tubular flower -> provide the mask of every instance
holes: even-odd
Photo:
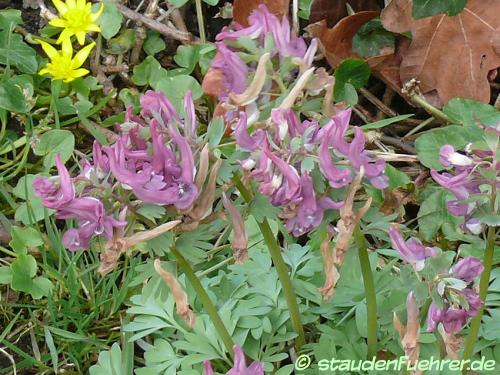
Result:
[[[251,365],[247,367],[246,364],[245,355],[241,347],[237,345],[233,346],[234,354],[234,367],[227,372],[226,375],[264,375],[264,368],[263,363],[255,361]],[[204,365],[204,375],[213,375],[214,373],[210,362],[205,360]]]
[[[50,59],[45,68],[41,69],[39,75],[50,74],[54,80],[62,80],[65,82],[70,82],[79,77],[84,76],[90,72],[86,69],[81,67],[89,55],[95,44],[94,42],[84,47],[76,53],[76,54],[73,58],[73,48],[70,39],[64,39],[62,43],[62,47],[61,51],[57,51],[54,47],[47,43],[42,41],[40,43],[44,51]]]
[[[407,241],[404,240],[399,231],[397,225],[391,225],[389,231],[389,235],[393,246],[404,260],[409,263],[418,271],[422,270],[424,267],[425,259],[426,259],[435,255],[435,250],[429,247],[425,247],[418,239],[413,238]]]
[[[77,38],[79,44],[82,45],[85,43],[85,36],[87,32],[100,32],[101,30],[96,22],[104,10],[104,5],[102,2],[99,9],[96,13],[92,13],[92,3],[88,2],[85,0],[66,0],[65,3],[60,0],[51,0],[61,16],[48,21],[50,25],[64,29],[61,33],[56,43],[61,43],[65,40],[70,40],[73,35]]]

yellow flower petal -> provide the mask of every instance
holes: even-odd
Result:
[[[62,41],[62,55],[67,58],[70,59],[72,58],[73,53],[73,49],[71,41],[69,38],[67,38]]]
[[[83,64],[88,57],[95,44],[93,41],[92,43],[82,48],[75,56],[72,61],[72,68],[74,69],[78,68],[83,65]]]
[[[72,76],[75,78],[81,77],[87,75],[89,72],[89,70],[82,68],[81,68],[73,71]]]
[[[66,21],[60,18],[55,18],[49,21],[50,26],[51,25],[57,27],[66,27]]]
[[[51,45],[41,40],[39,40],[40,44],[41,44],[42,48],[46,54],[51,60],[55,57],[59,55],[59,52]]]
[[[98,26],[94,24],[90,24],[88,27],[88,31],[90,31],[101,32],[101,28]]]
[[[73,34],[69,29],[65,28],[61,33],[57,40],[57,43],[60,44],[64,42],[64,40],[71,40],[71,37]]]
[[[62,1],[58,0],[52,0],[52,1],[58,12],[62,15],[64,15],[67,11],[67,7]]]
[[[66,0],[66,4],[69,9],[73,9],[77,7],[76,6],[75,0]]]
[[[77,8],[84,10],[86,5],[86,0],[77,0],[76,5]]]
[[[86,33],[84,32],[78,32],[74,35],[76,35],[78,42],[80,45],[84,45],[85,41],[85,37]]]
[[[45,68],[44,68],[40,70],[38,74],[41,75],[50,74],[50,73],[49,69]]]

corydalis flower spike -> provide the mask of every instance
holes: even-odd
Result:
[[[154,117],[155,113],[160,115],[165,125],[167,125],[172,119],[180,123],[180,119],[174,107],[164,94],[161,92],[149,90],[140,98],[141,110],[141,115],[152,118]]]
[[[265,142],[263,151],[268,158],[275,164],[282,174],[287,184],[285,188],[285,196],[287,200],[291,200],[295,196],[298,191],[300,187],[300,179],[297,172],[294,167],[290,165],[270,151]]]
[[[232,203],[227,197],[225,193],[223,193],[223,204],[229,216],[232,225],[233,231],[233,238],[231,242],[231,246],[233,251],[233,256],[237,264],[241,264],[245,262],[248,258],[247,247],[248,249],[248,239],[246,230],[244,222],[242,217],[240,213]]]
[[[240,106],[244,106],[254,102],[260,93],[266,81],[267,74],[266,70],[266,66],[270,59],[270,53],[265,53],[260,57],[253,80],[246,90],[242,94],[237,94],[231,93],[229,96],[231,100],[235,105]]]
[[[264,375],[264,368],[263,363],[255,361],[247,368],[246,363],[245,355],[241,347],[237,345],[233,346],[234,356],[234,364],[233,368],[228,371],[225,375]],[[211,365],[209,361],[204,361],[204,375],[213,375],[213,370]]]
[[[159,259],[155,259],[154,264],[154,268],[157,273],[163,280],[167,285],[171,291],[176,305],[176,311],[178,315],[182,317],[190,328],[193,328],[195,323],[195,316],[193,312],[190,308],[188,300],[187,295],[182,286],[176,278],[169,272],[165,270],[161,267],[161,263]]]

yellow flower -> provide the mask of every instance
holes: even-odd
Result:
[[[51,61],[47,63],[46,67],[40,70],[39,75],[50,74],[54,80],[64,80],[64,82],[70,82],[89,73],[88,69],[80,68],[88,57],[95,43],[92,43],[79,50],[73,58],[73,48],[70,39],[64,39],[62,43],[62,50],[60,51],[56,50],[52,45],[40,40],[41,46]]]
[[[85,1],[87,0],[66,0],[66,4],[60,0],[52,0],[61,17],[53,19],[49,22],[52,26],[64,28],[59,37],[56,43],[61,43],[63,40],[68,39],[75,35],[80,45],[85,44],[85,34],[91,31],[100,32],[101,30],[95,22],[103,12],[104,6],[102,3],[100,8],[97,13],[92,13],[92,4]]]

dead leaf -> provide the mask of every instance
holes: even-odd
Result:
[[[453,97],[458,96],[470,98],[486,102],[490,101],[490,88],[488,80],[488,73],[500,66],[500,56],[498,52],[498,34],[500,27],[500,2],[496,0],[469,0],[463,11],[456,16],[451,17],[443,14],[416,20],[412,18],[412,0],[394,0],[381,12],[382,23],[387,30],[398,33],[410,31],[412,35],[412,40],[408,50],[404,55],[400,68],[400,78],[403,83],[415,79],[420,82],[419,87],[423,94],[431,94],[436,90],[440,105],[445,104]]]
[[[167,285],[171,291],[173,297],[175,301],[177,314],[182,317],[190,328],[193,328],[195,323],[195,316],[189,305],[188,299],[187,295],[182,286],[173,274],[163,269],[161,265],[161,261],[159,259],[155,259],[154,264],[154,268],[157,273],[163,280]]]
[[[398,213],[398,216],[401,215],[400,208],[409,203],[413,203],[417,201],[413,193],[404,188],[388,189],[383,190],[384,201],[380,208],[380,212],[381,212],[385,215],[389,215],[394,213]]]
[[[320,42],[319,47],[322,52],[331,66],[335,68],[344,60],[350,58],[359,58],[364,59],[369,65],[373,73],[391,87],[395,92],[400,92],[402,86],[399,76],[399,67],[402,57],[409,45],[409,40],[402,36],[397,39],[395,49],[387,48],[382,49],[379,55],[367,58],[363,58],[352,50],[352,40],[359,28],[372,19],[378,16],[380,12],[374,11],[363,11],[344,18],[332,28],[328,28],[326,21],[318,22],[307,27],[307,31],[313,36],[318,38]]]
[[[288,16],[290,0],[234,0],[233,7],[233,21],[234,21],[245,27],[249,26],[248,22],[248,18],[254,9],[258,8],[258,5],[262,4],[266,5],[268,9],[271,13],[275,15],[281,20],[283,16]]]
[[[346,1],[334,0],[313,0],[310,13],[309,22],[314,23],[326,19],[328,27],[332,27],[344,17],[348,16],[347,9],[347,2],[351,6],[354,11],[358,12],[372,10],[381,11],[377,0],[352,0]]]

